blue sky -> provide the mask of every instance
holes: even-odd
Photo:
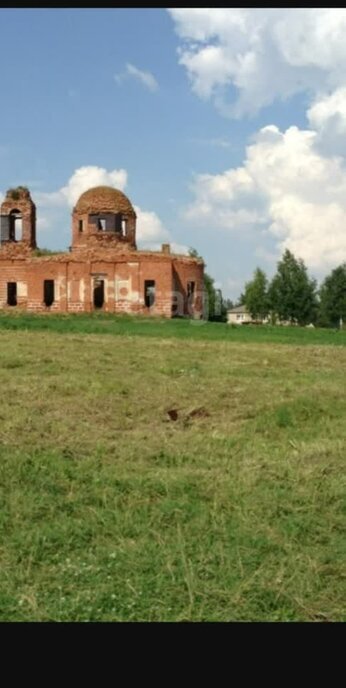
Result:
[[[285,247],[304,259],[313,275],[320,279],[332,268],[346,259],[346,82],[346,10],[226,9],[175,10],[132,9],[0,9],[0,60],[2,76],[2,105],[0,113],[0,193],[13,185],[26,184],[30,189],[38,211],[38,238],[40,246],[61,249],[70,245],[70,211],[80,192],[98,183],[109,183],[125,190],[138,212],[138,247],[158,247],[162,241],[170,241],[179,250],[192,246],[198,249],[225,296],[236,298],[258,264],[271,276]]]

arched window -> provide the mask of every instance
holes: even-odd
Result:
[[[21,212],[17,209],[13,209],[10,213],[9,218],[9,241],[20,241],[22,238],[22,216]]]

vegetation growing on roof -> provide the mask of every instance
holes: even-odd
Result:
[[[14,200],[19,200],[21,196],[26,195],[24,196],[29,196],[30,194],[28,187],[20,185],[14,188],[10,188],[7,193],[7,197],[8,196]]]

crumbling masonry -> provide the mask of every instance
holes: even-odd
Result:
[[[169,244],[163,244],[161,252],[136,250],[136,215],[130,200],[121,192],[108,186],[100,186],[91,189],[82,194],[72,212],[72,244],[68,252],[40,256],[36,244],[36,209],[26,186],[9,190],[1,206],[0,287],[0,309],[20,309],[37,312],[89,312],[95,309],[113,313],[128,312],[172,317],[176,315],[200,318],[203,312],[203,275],[204,265],[201,259],[172,254]]]

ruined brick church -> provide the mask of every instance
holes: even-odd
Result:
[[[72,212],[72,243],[68,251],[45,255],[36,248],[36,207],[27,188],[23,186],[8,190],[0,211],[0,309],[23,309],[35,312],[88,312],[99,310],[111,313],[138,313],[171,317],[178,315],[196,318],[203,317],[203,277],[204,265],[201,259],[171,253],[170,244],[163,244],[161,251],[136,250],[136,214],[130,200],[120,191],[104,185],[87,190],[81,195]]]

